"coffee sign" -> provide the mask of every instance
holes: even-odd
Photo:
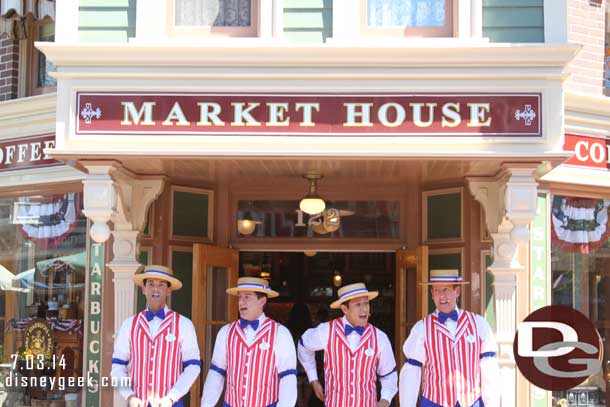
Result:
[[[538,137],[542,135],[540,94],[495,94],[490,93],[440,94],[427,93],[397,94],[257,94],[235,93],[95,93],[77,92],[76,134],[87,135],[200,135],[365,136],[469,136]]]
[[[29,168],[41,166],[58,165],[61,163],[53,159],[43,151],[55,147],[55,134],[39,136],[4,140],[0,140],[0,171]]]
[[[610,168],[610,144],[606,138],[597,138],[566,134],[564,144],[564,151],[574,151],[574,156],[567,160],[564,164],[586,167],[593,168],[606,169]]]

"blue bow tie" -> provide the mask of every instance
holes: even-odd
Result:
[[[246,328],[247,326],[251,326],[253,330],[255,330],[256,331],[259,325],[259,321],[258,319],[250,321],[251,320],[240,319],[239,322],[242,329],[242,330]]]
[[[347,336],[353,332],[355,332],[360,335],[362,336],[365,330],[365,328],[361,326],[358,326],[354,327],[348,324],[346,324],[344,329],[345,331],[345,335]]]
[[[459,320],[458,319],[458,315],[457,310],[454,310],[450,313],[443,313],[439,311],[438,316],[439,321],[440,323],[444,323],[447,319],[452,319],[455,321]]]
[[[155,312],[153,312],[147,309],[146,312],[146,317],[149,322],[155,317],[157,317],[161,319],[162,321],[165,317],[165,313],[164,309],[160,309],[159,311]]]

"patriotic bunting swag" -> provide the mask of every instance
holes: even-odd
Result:
[[[551,226],[553,242],[565,251],[587,254],[591,250],[598,248],[605,243],[610,234],[608,210],[610,205],[610,200],[555,196],[553,200]]]

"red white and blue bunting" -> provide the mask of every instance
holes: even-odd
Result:
[[[551,218],[551,227],[553,243],[557,245],[564,251],[575,252],[586,254],[604,244],[610,235],[610,229],[608,211],[610,204],[610,200],[558,196],[554,196]]]
[[[46,318],[46,322],[50,329],[63,332],[76,332],[81,336],[83,332],[82,320],[78,319],[68,319]],[[23,319],[11,319],[5,327],[5,332],[13,331],[18,333],[25,331],[35,318],[27,318]]]
[[[64,195],[53,196],[40,202],[22,201],[15,202],[17,206],[14,222],[20,224],[20,229],[27,239],[33,241],[39,249],[48,249],[57,247],[67,238],[77,225],[78,220],[81,208],[79,193],[69,193]]]

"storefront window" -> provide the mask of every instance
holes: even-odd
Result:
[[[54,400],[61,405],[80,405],[82,388],[77,387],[75,378],[82,377],[83,345],[83,323],[85,290],[86,248],[86,219],[81,211],[83,197],[79,192],[60,195],[29,196],[0,200],[0,333],[0,359],[3,367],[0,373],[7,395],[3,405],[10,406],[46,405]]]
[[[552,242],[551,254],[552,268],[552,304],[569,306],[579,310],[591,320],[598,330],[605,348],[604,352],[603,371],[590,378],[577,387],[563,392],[553,392],[553,405],[578,406],[606,406],[608,394],[607,386],[610,375],[609,353],[610,349],[610,260],[610,249],[608,215],[610,200],[568,197],[555,195],[553,199],[551,226]]]
[[[395,239],[399,238],[400,210],[400,201],[327,201],[325,210],[321,213],[314,215],[309,215],[299,210],[299,201],[239,201],[238,203],[238,221],[248,220],[252,225],[252,229],[246,230],[238,223],[238,230],[241,236],[260,237],[283,237],[298,238],[311,237],[331,239],[358,238],[382,238]]]

